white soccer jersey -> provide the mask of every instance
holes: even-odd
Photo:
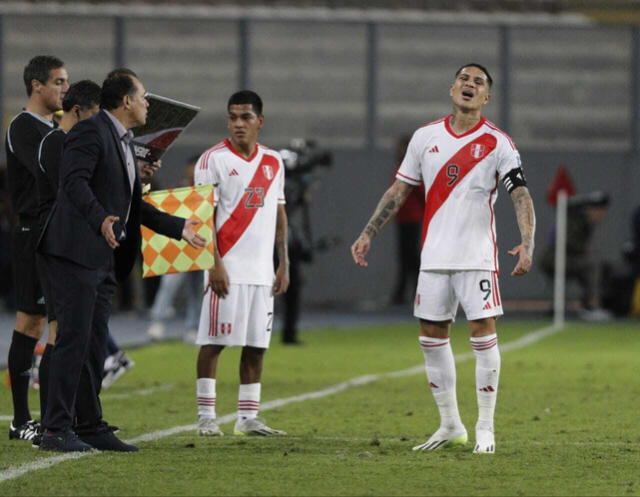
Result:
[[[422,238],[421,270],[498,270],[494,206],[497,195],[498,180],[514,168],[521,167],[519,153],[509,136],[483,117],[472,130],[457,136],[449,125],[450,115],[420,128],[414,133],[396,178],[412,185],[424,183],[426,196]]]
[[[261,285],[272,285],[274,280],[273,258],[278,204],[284,204],[284,167],[280,155],[275,151],[258,144],[254,153],[248,160],[242,157],[233,147],[230,141],[226,139],[202,154],[195,166],[195,184],[212,184],[214,188],[216,212],[216,232],[217,246],[231,283]]]

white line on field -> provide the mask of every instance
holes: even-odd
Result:
[[[164,384],[145,389],[135,390],[135,391],[113,394],[109,394],[101,395],[101,400],[121,400],[139,396],[148,396],[158,392],[170,390],[176,387],[174,384]],[[13,416],[11,415],[0,415],[0,421],[13,421]],[[40,415],[40,411],[31,411],[31,414],[36,415]]]
[[[273,409],[294,403],[316,399],[342,392],[353,387],[365,385],[382,379],[404,377],[413,375],[424,371],[424,364],[410,368],[388,373],[373,374],[356,377],[321,390],[316,391],[261,403],[260,410],[264,411]],[[0,482],[6,481],[40,469],[46,469],[61,462],[86,456],[99,454],[98,450],[90,452],[62,454],[25,463],[15,467],[10,467],[0,473]],[[527,334],[520,338],[500,345],[501,352],[506,352],[523,348],[561,331],[561,327],[552,325]],[[197,424],[189,424],[152,432],[125,441],[132,444],[157,440],[180,433],[197,429]],[[219,424],[226,424],[236,419],[236,412],[218,417]],[[472,353],[456,354],[455,359],[458,364],[474,357]]]
[[[138,396],[148,396],[153,394],[157,392],[165,391],[173,389],[176,386],[173,384],[164,384],[144,389],[122,393],[118,393],[101,395],[100,398],[102,400],[118,400],[127,399],[131,397]]]

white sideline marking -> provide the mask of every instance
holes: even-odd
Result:
[[[100,396],[101,400],[120,400],[138,396],[146,396],[151,395],[157,392],[170,390],[176,387],[174,384],[166,384],[144,389],[124,393],[114,394],[106,394]],[[0,421],[13,421],[13,416],[11,415],[0,415]],[[31,414],[36,415],[40,415],[40,411],[31,411]]]
[[[136,396],[146,396],[151,395],[157,392],[171,390],[176,386],[173,384],[165,384],[143,389],[129,392],[114,394],[109,394],[101,395],[100,398],[102,400],[120,400],[125,399]]]
[[[425,369],[423,364],[410,368],[388,373],[372,374],[356,377],[321,390],[316,391],[261,403],[260,410],[264,411],[273,409],[293,403],[320,398],[339,393],[353,387],[365,385],[386,378],[395,378],[409,376],[420,373]],[[46,469],[61,462],[101,453],[93,450],[92,452],[62,454],[25,463],[15,467],[10,467],[0,473],[0,482],[6,481],[40,469]],[[499,346],[502,352],[523,348],[556,333],[560,332],[563,328],[551,325]],[[153,441],[183,432],[197,429],[197,424],[190,424],[152,432],[135,437],[125,441],[132,444]],[[236,412],[218,418],[219,424],[226,424],[236,419]],[[458,364],[474,357],[472,352],[456,355],[455,360]]]

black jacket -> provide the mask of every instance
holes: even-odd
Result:
[[[64,258],[91,269],[106,266],[109,262],[109,258],[115,255],[115,269],[119,280],[129,275],[141,246],[140,224],[144,225],[157,232],[179,240],[184,226],[184,219],[163,213],[142,200],[140,183],[137,168],[133,191],[131,192],[124,154],[115,127],[104,110],[94,116],[77,123],[68,134],[64,143],[57,200],[43,229],[38,248],[40,252]],[[114,224],[114,233],[118,239],[124,228],[126,237],[115,251],[109,247],[101,232],[102,221],[109,215],[119,216],[120,222]],[[123,226],[130,202],[131,206],[128,222]]]

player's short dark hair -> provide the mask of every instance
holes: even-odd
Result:
[[[124,67],[120,67],[114,69],[107,74],[106,78],[112,78],[116,76],[127,75],[137,78],[138,78],[137,74],[132,70],[128,68]]]
[[[34,79],[44,84],[48,81],[50,71],[53,69],[57,69],[63,67],[64,65],[63,61],[54,56],[48,55],[39,55],[32,58],[24,68],[23,77],[28,97],[31,96],[33,88],[32,87],[32,82]]]
[[[262,116],[263,105],[262,100],[257,93],[249,90],[242,90],[235,93],[229,98],[227,106],[228,111],[231,105],[241,105],[248,104],[252,105],[253,109],[257,114],[258,116]]]
[[[100,98],[100,107],[106,110],[113,110],[117,108],[121,105],[123,98],[127,95],[131,96],[135,93],[136,89],[134,82],[134,77],[128,74],[120,74],[109,78],[105,79],[102,86]]]
[[[493,79],[490,74],[488,70],[482,65],[477,63],[469,63],[462,66],[456,71],[455,75],[456,79],[458,76],[464,68],[469,67],[475,67],[479,69],[484,72],[487,78],[488,84],[489,82],[489,87],[491,87],[493,83]]]
[[[64,98],[62,105],[63,111],[68,112],[77,104],[82,110],[87,110],[99,104],[101,95],[101,86],[90,80],[81,80],[71,85]]]

